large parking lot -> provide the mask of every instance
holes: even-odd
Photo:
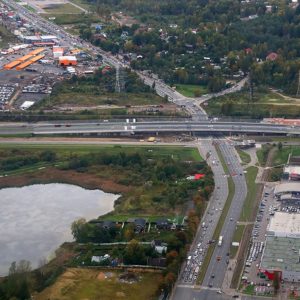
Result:
[[[260,273],[261,260],[265,250],[266,233],[271,219],[274,216],[275,212],[282,212],[290,214],[300,214],[300,207],[298,202],[288,203],[288,204],[280,201],[275,197],[274,192],[275,183],[269,183],[265,185],[255,222],[254,221],[250,246],[248,250],[245,266],[242,276],[242,283],[248,290],[251,289],[256,295],[272,295],[273,283],[262,273]],[[282,292],[288,292],[295,287],[290,284],[291,283],[286,282],[282,284]]]

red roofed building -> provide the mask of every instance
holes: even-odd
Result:
[[[205,174],[195,174],[194,177],[195,180],[199,180],[205,177]]]
[[[246,54],[251,54],[253,52],[252,49],[253,48],[246,48],[245,51]]]
[[[267,61],[274,61],[278,58],[278,54],[274,52],[271,52],[266,58]]]

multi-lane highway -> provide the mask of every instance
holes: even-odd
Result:
[[[194,289],[195,281],[195,270],[201,270],[198,266],[202,264],[208,245],[212,240],[213,234],[228,196],[228,190],[227,177],[219,160],[211,141],[203,141],[199,147],[200,151],[203,157],[206,153],[211,153],[208,162],[214,174],[215,184],[215,189],[210,201],[208,208],[197,233],[189,255],[189,259],[185,262],[181,276],[174,292],[173,300],[186,299],[225,299],[222,293],[222,287],[224,282],[229,259],[229,255],[230,246],[238,219],[247,193],[247,188],[243,171],[235,152],[232,146],[225,140],[218,139],[217,142],[223,157],[235,184],[235,193],[223,226],[221,232],[223,239],[222,245],[218,246],[218,241],[213,241],[216,245],[205,276],[202,284],[201,289]],[[194,272],[192,275],[193,280],[188,280],[192,269]],[[199,243],[201,248],[198,247]]]
[[[50,123],[52,122],[26,123],[4,123],[0,124],[0,134],[32,134],[36,135],[47,134],[87,134],[92,133],[104,134],[117,133],[121,134],[150,133],[161,133],[168,132],[172,133],[177,132],[203,132],[211,134],[216,133],[250,133],[255,134],[259,133],[272,134],[289,134],[300,135],[300,127],[273,124],[241,122],[218,122],[204,121],[200,122],[164,121],[140,122],[98,122],[71,122],[64,122]]]
[[[230,208],[221,231],[221,235],[223,238],[223,242],[221,246],[216,246],[209,266],[205,277],[203,283],[204,286],[215,287],[221,289],[224,281],[225,275],[229,261],[229,254],[230,246],[236,226],[236,222],[238,221],[247,192],[247,188],[242,167],[241,166],[233,148],[228,142],[220,142],[219,144],[220,150],[228,167],[231,178],[232,177],[235,187],[235,191]]]
[[[215,229],[228,195],[228,188],[227,179],[224,175],[224,171],[222,165],[219,161],[217,153],[211,139],[206,140],[201,140],[198,145],[199,151],[203,157],[210,156],[207,160],[214,174],[215,188],[208,205],[206,212],[201,221],[201,225],[198,230],[190,250],[188,254],[188,258],[183,267],[179,280],[179,287],[191,286],[195,284],[210,242],[211,243]],[[188,294],[189,290],[187,290]]]

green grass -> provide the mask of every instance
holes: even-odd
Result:
[[[237,225],[234,234],[232,241],[233,242],[241,242],[245,227],[245,225]],[[235,258],[236,255],[239,248],[239,247],[230,245],[230,257],[231,259]]]
[[[250,117],[254,118],[271,117],[298,117],[300,114],[300,108],[299,103],[293,100],[286,99],[278,95],[267,90],[262,90],[254,93],[254,101],[249,101],[249,92],[240,92],[227,95],[210,100],[205,108],[209,115],[221,115],[241,117]]]
[[[141,215],[134,214],[116,215],[112,215],[108,214],[104,216],[102,216],[98,219],[105,220],[110,220],[118,222],[124,222],[128,220],[130,218],[135,218],[139,217],[144,218],[149,222],[153,222],[163,217],[164,218],[166,218],[170,220],[176,220],[176,223],[181,224],[183,220],[184,216],[180,215],[178,216],[172,215],[166,216],[163,211],[161,215],[151,215],[153,216],[145,215],[141,214]]]
[[[63,92],[51,97],[50,100],[46,100],[41,103],[33,108],[39,108],[44,106],[49,107],[57,106],[62,105],[87,106],[106,105],[116,105],[120,106],[133,105],[155,105],[159,104],[164,103],[164,99],[152,93],[134,94],[115,94],[117,93],[109,94],[95,95],[95,94],[70,92]]]
[[[144,145],[146,146],[116,145],[104,145],[86,144],[82,145],[74,144],[73,145],[67,144],[52,144],[48,145],[44,144],[30,144],[6,143],[4,144],[0,144],[0,150],[19,149],[30,151],[41,150],[54,150],[57,154],[60,161],[55,164],[62,163],[65,159],[65,157],[71,153],[82,155],[100,151],[104,153],[115,154],[122,152],[127,154],[134,153],[138,153],[145,154],[148,158],[165,157],[171,157],[176,160],[183,161],[204,161],[196,148],[186,147],[162,146]],[[1,174],[13,174],[13,175],[35,171],[40,167],[47,166],[47,164],[37,164],[35,165],[22,168],[9,172],[4,172]]]
[[[228,179],[227,177],[228,187],[228,196],[220,217],[219,219],[215,230],[212,239],[218,240],[220,234],[224,224],[226,218],[233,199],[235,191],[235,186],[232,178],[230,176]],[[205,257],[202,265],[197,279],[197,283],[202,284],[203,281],[212,256],[215,248],[217,244],[211,244],[208,248],[207,253]],[[225,173],[229,172],[228,168],[221,153],[220,148],[216,147],[217,152],[220,160],[222,164],[224,170],[226,169]]]
[[[242,150],[238,148],[236,149],[241,159],[242,163],[243,164],[247,164],[251,162],[251,158],[249,154]]]
[[[247,194],[242,210],[240,218],[240,221],[251,221],[251,216],[253,215],[253,211],[255,207],[255,202],[257,194],[258,186],[255,182],[256,177],[258,172],[258,168],[253,166],[250,167],[246,169],[247,173],[245,175],[247,186]]]
[[[260,150],[259,148],[256,152],[256,153],[258,160],[260,166],[265,166],[265,165],[267,161],[269,152],[272,148],[272,145],[270,144],[263,144]]]
[[[162,276],[158,273],[137,273],[139,280],[135,283],[130,284],[121,282],[118,278],[121,273],[120,271],[105,269],[68,269],[67,272],[61,275],[54,284],[35,296],[35,299],[39,300],[56,299],[72,300],[93,299],[109,300],[114,299],[129,299],[133,300],[146,299],[156,299],[155,294]],[[100,272],[109,273],[110,277],[99,280],[97,277]]]
[[[299,156],[300,154],[300,146],[285,146],[287,147],[283,147],[281,151],[277,148],[273,159],[272,165],[275,166],[287,163],[290,152],[293,156]]]
[[[243,291],[244,294],[253,295],[255,294],[255,286],[253,285],[248,285]]]
[[[176,90],[183,95],[187,97],[195,97],[195,92],[197,92],[197,91],[201,94],[198,96],[204,95],[202,94],[207,94],[208,92],[207,88],[205,86],[197,85],[180,84],[176,84]]]
[[[54,4],[48,7],[43,9],[47,14],[68,14],[79,14],[83,12],[83,11],[73,5],[69,3],[65,3],[63,4]]]
[[[101,21],[100,17],[94,14],[84,14],[81,10],[79,14],[56,14],[50,13],[46,14],[42,14],[42,16],[48,19],[48,18],[55,17],[55,21],[54,19],[53,22],[59,25],[72,24],[84,24],[88,22],[101,22]]]

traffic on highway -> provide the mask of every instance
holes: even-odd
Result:
[[[273,124],[241,122],[220,122],[204,121],[200,122],[180,121],[166,121],[138,122],[128,119],[123,122],[113,122],[103,121],[98,123],[96,122],[62,122],[52,123],[48,122],[30,123],[3,123],[0,127],[0,134],[22,134],[27,133],[36,135],[47,134],[78,134],[82,133],[89,134],[103,134],[116,133],[133,135],[137,133],[176,132],[194,132],[217,133],[253,133],[286,134],[300,135],[300,127]]]

